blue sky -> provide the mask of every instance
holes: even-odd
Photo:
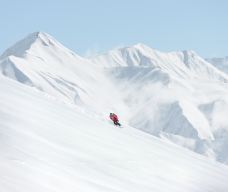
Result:
[[[37,31],[43,31],[49,33],[66,46],[82,56],[91,54],[102,53],[113,48],[132,45],[138,43],[143,43],[162,51],[189,50],[194,50],[203,57],[222,57],[228,55],[228,1],[224,0],[131,0],[51,0],[1,0],[0,23],[1,28],[0,33],[0,53],[13,44],[30,33]]]

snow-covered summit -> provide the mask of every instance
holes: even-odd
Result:
[[[4,52],[1,56],[1,58],[5,58],[5,57],[13,55],[13,56],[22,57],[27,53],[28,53],[30,49],[41,46],[54,47],[64,48],[65,49],[63,45],[62,45],[50,35],[46,33],[42,32],[35,32],[28,35],[28,36],[23,39],[19,41]]]
[[[11,55],[19,56],[23,56],[27,50],[31,47],[33,43],[39,39],[39,36],[43,35],[41,34],[45,35],[45,33],[38,32],[34,32],[23,39],[19,41],[15,44],[9,48],[2,54],[0,58],[4,58]]]
[[[82,91],[80,84],[83,84],[83,86],[89,82],[93,82],[93,67],[88,60],[81,57],[77,55],[70,50],[65,47],[50,35],[46,33],[40,32],[36,32],[29,35],[5,51],[2,55],[0,59],[0,72],[4,75],[8,77],[16,80],[22,83],[29,85],[45,92],[57,98],[69,101],[69,97],[72,102],[76,102],[81,103],[80,98],[77,90]],[[72,80],[73,79],[78,81],[71,84]],[[77,84],[76,88],[72,85],[76,85]],[[56,87],[61,86],[61,89]]]

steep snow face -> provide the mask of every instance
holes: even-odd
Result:
[[[9,192],[23,192],[27,191],[38,192],[73,192],[77,191],[90,192],[140,192],[138,191],[149,192],[153,191],[160,192],[200,192],[204,191],[219,192],[227,192],[228,188],[227,177],[228,179],[228,167],[212,161],[204,157],[185,149],[161,140],[151,135],[142,132],[136,129],[126,126],[122,129],[117,128],[110,124],[108,120],[103,120],[85,112],[75,105],[65,104],[55,99],[49,97],[42,92],[4,77],[0,74],[0,151],[0,191]]]
[[[228,107],[228,102],[227,97],[224,99],[220,99],[204,104],[200,105],[200,109],[205,115],[208,120],[209,123],[211,128],[213,129],[214,135],[217,139],[212,141],[212,147],[215,152],[217,155],[217,159],[221,162],[228,164],[228,156],[227,152],[228,140],[228,123],[227,119]]]
[[[159,107],[160,111],[156,113],[154,118],[148,118],[149,121],[153,120],[152,123],[148,123],[147,121],[143,122],[146,124],[142,127],[144,127],[148,129],[148,131],[153,131],[152,133],[154,134],[164,132],[182,136],[187,138],[208,139],[213,139],[213,135],[211,131],[208,123],[205,117],[198,111],[196,107],[192,106],[191,103],[189,103],[185,101],[181,102],[183,103],[177,102],[176,102],[169,104],[164,104]],[[151,124],[157,125],[151,129],[151,128]],[[171,121],[167,121],[168,118]]]
[[[206,59],[209,63],[213,64],[215,67],[224,72],[227,74],[228,74],[228,57],[224,57],[226,58],[216,58]]]

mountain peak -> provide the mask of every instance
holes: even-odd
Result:
[[[40,40],[45,43],[48,44],[52,43],[53,44],[57,43],[57,39],[56,41],[52,36],[47,33],[39,31],[37,32],[31,33],[31,34],[27,36],[28,37],[24,39],[30,39],[34,41],[34,42],[38,40]]]
[[[4,58],[9,56],[12,55],[19,57],[23,57],[28,51],[29,50],[34,46],[34,47],[39,46],[56,46],[65,47],[62,45],[50,35],[44,32],[42,32],[38,31],[30,34],[9,48],[2,54],[0,58]]]
[[[51,36],[49,34],[41,31],[36,31],[38,32],[34,32],[29,35],[39,38],[40,37],[44,37],[45,36],[46,37]]]
[[[138,43],[132,46],[133,47],[139,49],[152,49],[152,48],[142,43]]]
[[[48,34],[44,32],[38,31],[36,32],[34,32],[26,36],[23,40],[28,40],[29,39],[34,42],[39,39],[46,39],[53,38]]]
[[[180,51],[185,55],[191,56],[195,57],[193,56],[199,56],[195,51],[191,50],[182,50],[184,51]]]
[[[138,44],[134,44],[134,45],[121,48],[118,50],[125,51],[132,51],[147,52],[156,51],[156,50],[145,44],[141,43],[136,43]]]

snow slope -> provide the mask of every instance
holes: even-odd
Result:
[[[227,179],[228,175],[228,168],[222,164],[211,161],[207,158],[162,140],[133,128],[127,126],[122,129],[114,127],[109,121],[100,119],[93,115],[86,113],[75,105],[64,103],[51,97],[38,90],[19,83],[4,76],[0,75],[0,146],[1,150],[0,157],[0,191],[9,192],[22,192],[26,191],[41,192],[48,192],[52,191],[59,192],[69,192],[73,191],[94,192],[108,191],[117,192],[139,192],[137,191],[149,192],[153,191],[160,192],[200,192],[204,191],[217,192],[226,192],[228,189]]]
[[[183,51],[164,53],[153,49],[143,44],[139,44],[129,47],[113,50],[107,53],[94,58],[82,58],[66,48],[51,36],[42,32],[36,32],[23,39],[4,52],[0,59],[0,73],[3,75],[42,92],[48,97],[64,103],[68,105],[71,104],[75,105],[86,114],[94,116],[99,119],[105,120],[110,112],[116,112],[120,117],[121,122],[154,135],[168,142],[172,142],[219,161],[228,164],[228,151],[226,150],[228,146],[228,125],[226,119],[228,108],[228,91],[227,87],[228,75],[216,68],[196,54],[194,51]]]

